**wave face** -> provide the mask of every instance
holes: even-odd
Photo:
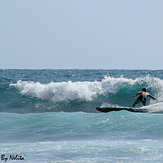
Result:
[[[0,89],[1,89],[0,94],[1,102],[0,107],[0,111],[3,112],[29,113],[38,112],[58,112],[62,111],[67,112],[76,112],[80,111],[87,112],[96,112],[95,107],[103,105],[114,106],[131,106],[136,99],[137,98],[133,99],[132,96],[142,89],[145,86],[149,92],[159,100],[162,101],[163,98],[163,80],[162,71],[125,70],[1,70]],[[156,107],[158,112],[162,112],[161,109],[163,106],[162,102],[158,104],[153,105],[154,109]],[[153,104],[156,102],[150,99],[149,98],[147,104]]]

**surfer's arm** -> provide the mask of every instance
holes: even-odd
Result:
[[[141,92],[136,93],[133,97],[132,95],[133,98],[139,94],[141,94]]]
[[[155,100],[158,100],[150,94],[149,93],[149,97],[150,97]]]

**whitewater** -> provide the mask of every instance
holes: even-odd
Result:
[[[20,162],[98,162],[163,162],[163,125],[163,70],[104,70],[100,69],[94,70],[78,70],[74,69],[64,70],[52,70],[44,69],[42,70],[0,70],[0,145],[0,154],[8,158],[12,155],[23,156],[24,160],[16,160]],[[136,99],[131,97],[145,87],[158,101],[148,98],[146,107],[150,111],[147,113],[133,113],[124,111],[105,113],[101,113],[96,110],[96,106],[124,106],[131,107]],[[142,104],[138,104],[137,107],[142,107]],[[14,162],[11,159],[7,162]]]

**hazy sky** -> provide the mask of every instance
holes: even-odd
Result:
[[[73,68],[81,69],[85,68],[122,69],[163,69],[163,0],[0,0],[0,68],[4,69],[9,68],[46,68],[57,69],[62,68],[66,69]]]

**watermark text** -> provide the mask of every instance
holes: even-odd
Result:
[[[24,156],[25,156],[27,155],[22,156],[17,154],[15,155],[11,154],[13,155],[9,155],[1,154],[1,161],[8,162],[6,161],[13,160],[24,160]]]

